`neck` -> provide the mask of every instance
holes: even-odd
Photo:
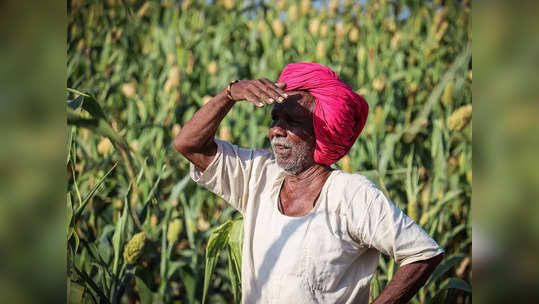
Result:
[[[299,173],[295,175],[287,175],[286,180],[289,186],[295,185],[299,185],[312,184],[318,182],[324,182],[332,171],[330,167],[324,165],[316,164],[316,163]]]

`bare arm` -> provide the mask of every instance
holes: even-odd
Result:
[[[237,101],[242,100],[247,100],[259,107],[265,106],[260,100],[270,104],[274,102],[283,102],[287,95],[282,90],[284,83],[275,84],[266,79],[259,79],[257,80],[243,80],[238,82],[233,85],[231,90],[232,100],[229,99],[226,94],[226,88],[222,91],[196,112],[183,127],[174,140],[174,147],[200,170],[205,170],[212,161],[217,151],[217,146],[213,140],[219,125],[223,119]]]
[[[428,278],[443,258],[443,254],[440,254],[430,259],[416,262],[400,267],[396,272],[392,279],[383,291],[375,300],[372,304],[406,303],[414,296],[425,283]]]
[[[223,90],[195,113],[179,132],[174,141],[175,148],[181,153],[199,169],[205,170],[211,162],[217,151],[217,147],[213,140],[218,127],[222,120],[230,110],[236,101],[229,100],[226,95],[226,90]]]

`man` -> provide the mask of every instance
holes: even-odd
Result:
[[[387,287],[373,303],[405,303],[416,293],[442,258],[443,250],[416,224],[384,196],[376,186],[362,175],[346,173],[329,167],[348,152],[364,126],[368,110],[368,104],[327,67],[312,63],[297,63],[286,66],[276,84],[266,79],[234,81],[198,111],[185,125],[175,139],[175,146],[191,163],[191,176],[195,181],[221,197],[244,215],[244,238],[242,268],[243,303],[368,303],[370,281],[378,264],[379,252],[392,256],[400,266]],[[243,149],[214,137],[219,124],[238,100],[247,100],[258,107],[263,107],[264,103],[273,105],[269,135],[273,151]]]

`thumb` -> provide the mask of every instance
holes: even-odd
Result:
[[[276,85],[276,86],[280,88],[281,88],[281,89],[286,87],[286,83],[282,82],[278,82],[274,84]]]

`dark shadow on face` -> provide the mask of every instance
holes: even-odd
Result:
[[[314,108],[314,97],[306,92],[296,91],[291,91],[288,98],[281,104],[275,104],[272,110],[272,122],[268,134],[274,152],[276,157],[277,164],[289,174],[295,175],[309,167],[314,163],[314,151],[316,142],[313,127],[313,117],[312,112]]]
[[[300,91],[288,91],[289,96],[283,103],[279,104],[277,103],[273,105],[272,114],[272,123],[270,126],[270,130],[273,126],[278,125],[302,139],[303,141],[314,142],[313,113],[315,102],[314,97],[306,92]],[[273,119],[278,117],[278,120]]]

